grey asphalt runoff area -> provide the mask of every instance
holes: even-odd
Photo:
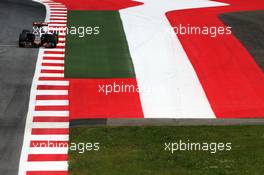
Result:
[[[251,11],[243,12],[227,13],[220,15],[220,19],[227,25],[232,27],[232,32],[240,41],[247,49],[251,55],[252,55],[256,62],[262,70],[264,73],[264,10],[260,10],[262,11]]]
[[[34,49],[18,48],[18,43],[19,33],[24,29],[32,29],[32,21],[43,21],[45,18],[45,7],[38,3],[33,2],[29,0],[0,0],[0,79],[0,175],[16,175],[18,172],[18,168],[23,138],[24,134],[24,130],[28,107],[31,85],[38,53],[38,49]]]

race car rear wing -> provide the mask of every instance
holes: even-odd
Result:
[[[46,26],[48,26],[48,23],[46,22],[33,22],[33,26],[41,27]]]

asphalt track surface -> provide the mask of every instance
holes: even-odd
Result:
[[[24,29],[32,29],[32,21],[43,21],[45,18],[45,7],[38,3],[33,2],[29,0],[0,0],[0,25],[1,27],[0,34],[0,107],[0,175],[17,175],[21,148],[24,134],[25,121],[27,114],[29,98],[32,80],[34,73],[36,61],[38,53],[38,49],[28,49],[18,48],[18,41],[19,33]]]
[[[264,11],[249,11],[247,12],[242,12],[228,13],[220,15],[220,19],[227,25],[232,27],[232,31],[233,33],[241,42],[244,45],[255,60],[256,62],[262,70],[264,73],[264,18]]]

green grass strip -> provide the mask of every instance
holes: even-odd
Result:
[[[83,37],[79,37],[80,35],[76,35],[68,34],[66,37],[65,70],[65,76],[68,78],[130,78],[135,76],[133,65],[129,51],[127,42],[123,28],[121,19],[118,11],[70,11],[68,15],[68,26],[70,30],[72,26],[77,27],[99,27],[100,34],[95,35],[93,31],[93,34],[87,35],[87,34]]]
[[[70,151],[69,154],[70,175],[74,175],[86,174],[93,175],[183,175],[234,175],[263,174],[264,170],[263,161],[264,163],[264,151],[263,147],[264,139],[264,126],[223,126],[203,127],[198,126],[194,127],[118,127],[114,128],[108,127],[71,128],[70,133],[70,142],[78,143],[81,142],[100,142],[100,151],[87,151],[81,155],[75,151]],[[164,151],[164,142],[176,142],[180,140],[194,142],[232,142],[232,151],[219,151],[214,154],[202,151],[192,151],[175,152],[174,154]]]

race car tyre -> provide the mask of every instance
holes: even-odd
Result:
[[[25,34],[29,33],[31,32],[29,30],[23,30],[22,33],[23,34],[27,35]]]
[[[58,43],[59,37],[58,39],[58,35],[59,34],[55,33],[53,34],[56,40],[56,43]]]
[[[26,42],[27,33],[31,33],[30,32],[29,30],[23,30],[19,37],[19,47],[25,47],[25,40]]]
[[[56,34],[54,34],[50,36],[49,45],[50,48],[55,48],[57,44],[57,38]]]
[[[26,34],[25,33],[21,33],[19,37],[19,47],[25,47]]]

